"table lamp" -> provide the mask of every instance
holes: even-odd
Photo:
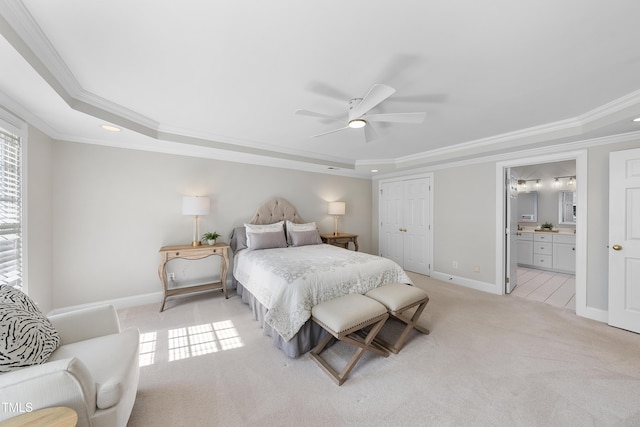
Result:
[[[210,212],[210,200],[208,197],[190,196],[184,196],[182,204],[182,215],[193,215],[194,217],[193,233],[192,246],[200,246],[200,241],[198,231],[199,215],[208,215]]]
[[[334,235],[337,236],[338,234],[338,217],[345,214],[345,202],[329,202],[328,213],[330,215],[334,215]]]

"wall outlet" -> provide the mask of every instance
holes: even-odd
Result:
[[[175,273],[173,272],[171,272],[167,274],[167,277],[169,281],[175,281]]]
[[[474,265],[473,271],[476,272],[480,272],[480,265]]]
[[[454,269],[458,269],[459,266],[457,261],[453,261],[453,267]]]

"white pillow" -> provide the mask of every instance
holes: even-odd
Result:
[[[280,231],[284,233],[284,221],[280,221],[276,223],[260,225],[256,224],[249,224],[245,223],[244,225],[246,230],[247,238],[247,245],[249,248],[252,247],[250,233],[258,233],[273,232]]]
[[[317,231],[317,226],[315,222],[306,223],[302,224],[297,224],[287,220],[286,225],[287,241],[289,245],[293,245],[292,240],[290,233],[292,231]]]

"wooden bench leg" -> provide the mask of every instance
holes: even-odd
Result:
[[[351,337],[349,333],[343,335],[339,334],[334,335],[333,333],[327,334],[316,347],[309,352],[311,357],[334,381],[338,386],[342,385],[351,371],[362,356],[365,350],[371,351],[382,356],[387,357],[389,353],[384,349],[377,346],[373,343],[375,337],[381,329],[389,315],[386,315],[375,323],[364,339],[364,342]],[[329,365],[324,359],[320,357],[320,354],[325,348],[332,336],[340,340],[358,347],[356,351],[344,368],[339,372]]]
[[[417,322],[425,308],[428,302],[428,298],[427,300],[420,302],[415,312],[411,318],[408,317],[402,314],[416,305],[407,307],[399,311],[389,311],[390,316],[397,319],[406,325],[394,344],[379,337],[376,338],[376,342],[384,348],[396,354],[401,350],[408,335],[413,328],[420,332],[427,335],[431,332],[427,329],[417,324]]]

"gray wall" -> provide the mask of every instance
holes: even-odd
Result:
[[[327,213],[328,201],[340,200],[346,202],[346,215],[340,218],[340,230],[360,235],[359,242],[362,251],[369,251],[372,212],[370,181],[366,180],[268,167],[60,141],[53,143],[53,283],[54,291],[53,304],[56,308],[153,293],[161,290],[157,272],[160,246],[190,243],[193,218],[181,215],[182,195],[203,195],[212,199],[212,214],[201,217],[200,232],[218,231],[228,243],[231,230],[249,220],[259,205],[273,196],[283,197],[294,204],[305,221],[317,221],[321,232],[333,232],[333,219]],[[175,269],[177,280],[195,279],[202,273],[199,265],[186,264]]]
[[[54,228],[52,206],[52,185],[53,169],[52,158],[53,140],[35,128],[29,126],[26,148],[26,178],[25,182],[26,198],[25,208],[26,212],[26,246],[25,250],[27,291],[45,314],[53,308],[53,232]]]
[[[442,274],[456,276],[460,282],[475,281],[496,285],[496,215],[503,215],[496,207],[496,187],[503,184],[496,182],[497,161],[490,161],[478,164],[434,170],[434,196],[433,241],[434,255],[433,275]],[[586,283],[587,307],[606,312],[608,308],[608,264],[609,152],[640,147],[640,140],[604,145],[588,148],[587,182],[588,186],[587,229],[588,234]],[[377,207],[377,182],[376,180],[372,194]],[[376,225],[372,230],[376,245],[378,241],[378,229]],[[472,271],[475,264],[482,266],[479,273]],[[459,269],[453,269],[452,262],[458,261]],[[518,154],[514,153],[512,158],[518,158]],[[419,172],[428,172],[423,168]]]
[[[378,182],[275,168],[50,140],[36,129],[30,129],[28,156],[29,207],[28,262],[29,291],[44,308],[75,305],[158,292],[160,287],[156,272],[159,259],[157,251],[162,245],[188,243],[191,235],[191,219],[180,214],[181,196],[191,194],[208,195],[213,201],[212,214],[202,218],[201,231],[216,230],[227,240],[231,229],[249,219],[258,205],[270,197],[281,196],[295,204],[305,220],[318,222],[322,232],[332,231],[332,218],[326,214],[328,200],[344,200],[347,204],[347,215],[341,218],[341,230],[359,234],[361,250],[377,254],[378,244]],[[495,284],[496,216],[502,214],[496,210],[496,161],[434,170],[433,272],[454,275],[463,279]],[[639,140],[588,148],[588,188],[587,307],[606,311],[608,306],[608,156],[611,151],[640,147]],[[453,260],[459,262],[458,270],[452,268]],[[473,272],[473,265],[480,265],[480,272]]]

